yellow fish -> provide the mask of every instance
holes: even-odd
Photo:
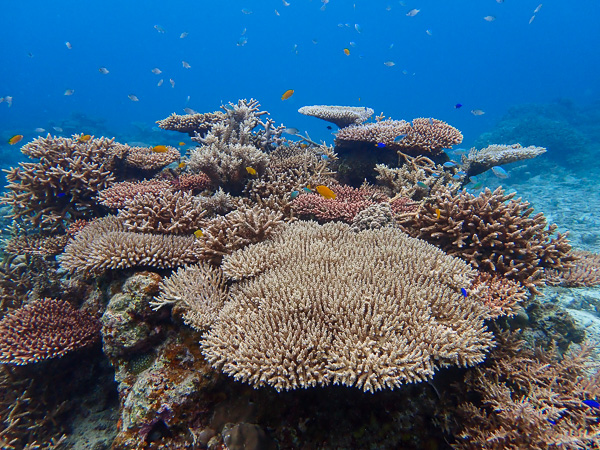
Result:
[[[11,137],[8,141],[9,144],[12,145],[16,144],[22,140],[24,136],[19,134]]]
[[[186,145],[185,142],[182,141],[177,144],[180,146],[182,146]]]
[[[196,238],[199,238],[203,237],[203,233],[202,230],[198,229],[200,230],[196,230],[193,234],[194,234]]]
[[[87,134],[83,135],[81,135],[78,139],[79,142],[87,142],[91,139],[91,135]]]
[[[441,216],[441,212],[439,208],[436,208],[435,212],[436,214],[436,218],[439,219],[440,219]]]
[[[286,100],[290,98],[294,93],[294,91],[293,89],[289,89],[284,92],[281,98],[281,100]]]
[[[345,55],[349,56],[350,54],[350,50],[348,48],[344,48],[343,51]]]
[[[257,173],[255,169],[251,167],[249,167],[249,166],[245,168],[247,172],[251,175],[256,175]]]
[[[336,198],[336,194],[329,188],[323,185],[317,185],[315,189],[319,194],[325,198],[330,199],[334,199]]]
[[[152,148],[152,151],[159,153],[164,153],[168,151],[168,147],[164,145],[157,145]]]
[[[182,169],[185,168],[186,164],[185,162],[181,162],[178,164],[178,168]]]

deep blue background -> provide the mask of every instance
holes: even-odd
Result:
[[[19,133],[31,140],[36,127],[47,128],[75,112],[108,120],[107,126],[118,140],[126,141],[132,122],[152,127],[154,122],[188,106],[201,112],[213,111],[223,102],[256,97],[278,122],[309,131],[313,139],[333,139],[324,122],[297,114],[298,107],[312,104],[363,105],[399,120],[423,116],[443,119],[464,132],[466,144],[473,141],[499,119],[513,104],[551,101],[564,96],[585,104],[600,99],[600,1],[545,2],[531,25],[527,23],[540,0],[506,0],[502,5],[493,0],[411,1],[331,0],[323,12],[319,0],[292,0],[287,8],[280,0],[170,1],[5,1],[1,4],[3,19],[0,29],[0,96],[13,95],[13,107],[0,103],[0,138],[4,144],[11,135]],[[236,45],[244,27],[248,41],[244,47]],[[296,90],[288,101],[279,100],[286,89]],[[405,16],[412,7],[422,10],[416,17]],[[487,114],[476,117],[469,110],[482,108]],[[164,72],[159,76],[150,72],[155,66]],[[74,96],[64,96],[65,89],[75,89]],[[128,94],[139,96],[140,102],[129,101]],[[488,23],[483,16],[494,15],[498,19]],[[98,72],[99,67],[109,68],[108,76]],[[153,25],[160,25],[167,32],[160,34]],[[395,61],[395,67],[385,67],[384,61]],[[182,68],[182,59],[190,63],[191,69]],[[72,42],[73,50],[68,50],[64,41]],[[170,88],[169,77],[174,79],[176,88]],[[360,34],[354,29],[357,22],[363,30]],[[460,110],[453,107],[458,101],[464,105]],[[184,40],[179,37],[182,32],[190,33]],[[242,13],[242,8],[253,11],[251,15]],[[157,88],[160,77],[166,81]],[[342,49],[351,49],[348,57]]]

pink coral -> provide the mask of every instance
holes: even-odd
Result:
[[[110,188],[105,189],[99,192],[98,197],[98,202],[112,209],[119,209],[123,208],[126,202],[133,199],[138,194],[160,194],[171,189],[171,183],[159,180],[145,180],[136,182],[122,182],[113,184]]]

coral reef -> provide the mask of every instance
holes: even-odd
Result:
[[[566,287],[590,287],[600,285],[600,255],[588,252],[574,250],[569,253],[575,259],[572,267],[561,270],[551,270],[546,271],[547,277],[550,283]]]
[[[144,233],[138,233],[125,231],[125,227],[115,216],[95,220],[78,233],[73,241],[67,245],[63,254],[59,255],[59,259],[61,268],[72,273],[82,273],[88,275],[99,275],[108,269],[122,269],[136,266],[162,268],[172,268],[197,262],[198,258],[197,254],[199,249],[198,241],[193,235],[187,236],[159,235]]]
[[[272,386],[279,391],[332,384],[354,386],[365,391],[392,389],[403,384],[430,379],[437,368],[452,365],[468,366],[481,362],[492,341],[483,324],[485,308],[471,296],[463,297],[460,289],[471,285],[476,272],[459,259],[450,257],[429,244],[409,237],[393,228],[355,233],[344,223],[331,223],[321,226],[313,222],[294,222],[266,241],[240,250],[225,258],[223,268],[225,275],[236,283],[232,286],[229,297],[216,322],[201,342],[203,353],[211,364],[234,378],[257,386]]]
[[[301,114],[315,117],[336,124],[340,129],[354,124],[361,124],[370,118],[373,114],[374,110],[370,108],[364,107],[338,106],[317,105],[301,107],[298,111]]]
[[[157,171],[174,162],[179,160],[181,156],[178,150],[171,146],[167,146],[167,152],[155,152],[152,147],[135,147],[124,146],[126,149],[125,163],[129,166],[135,168],[145,171]]]
[[[43,299],[28,304],[3,317],[0,323],[0,363],[20,365],[34,363],[44,359],[61,357],[67,353],[89,346],[98,340],[100,326],[98,320],[83,311],[76,310],[66,302],[53,299]]]
[[[534,158],[546,152],[546,148],[533,146],[523,147],[519,144],[511,145],[491,145],[479,150],[472,148],[467,155],[462,155],[461,160],[461,168],[470,177],[478,175],[485,172],[493,167],[518,161]]]
[[[466,260],[479,270],[501,275],[509,279],[517,280],[536,293],[536,285],[544,284],[544,269],[549,268],[564,270],[574,258],[569,252],[571,248],[565,235],[559,234],[553,238],[557,225],[548,225],[542,212],[532,216],[533,210],[528,202],[513,198],[515,193],[506,194],[500,187],[493,192],[487,189],[476,196],[464,191],[454,195],[447,191],[438,193],[434,202],[423,204],[417,213],[406,215],[403,225],[409,234],[432,243],[448,253]]]
[[[487,308],[489,308],[489,318],[495,319],[502,316],[511,316],[516,314],[518,305],[528,298],[528,290],[520,282],[484,272],[479,272],[471,288],[472,291],[477,293],[478,296]]]
[[[7,173],[7,191],[0,200],[12,207],[11,218],[24,222],[27,226],[48,231],[64,230],[69,222],[82,218],[91,218],[101,213],[93,197],[100,191],[108,187],[115,181],[114,170],[120,158],[124,156],[120,147],[111,139],[92,139],[85,141],[78,139],[77,135],[72,138],[53,137],[49,135],[35,139],[21,148],[21,152],[32,161],[20,163],[18,168],[11,168]]]
[[[225,119],[225,114],[219,110],[212,113],[194,114],[178,115],[174,113],[165,119],[160,120],[156,122],[160,128],[167,130],[187,133],[190,137],[194,137],[198,135],[203,136],[210,131],[213,125],[219,123]]]
[[[36,235],[23,235],[12,238],[6,243],[5,251],[14,255],[22,255],[27,254],[40,256],[44,257],[57,255],[61,253],[68,241],[69,235],[63,235],[44,236]]]
[[[172,188],[171,184],[168,181],[152,179],[133,182],[126,181],[113,184],[112,186],[99,192],[98,195],[98,202],[107,207],[113,209],[119,209],[123,207],[126,200],[131,200],[138,194],[154,193],[158,195]]]

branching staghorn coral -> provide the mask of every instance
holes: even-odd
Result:
[[[507,279],[501,276],[491,274],[484,272],[479,272],[472,286],[470,291],[474,292],[477,296],[489,310],[488,318],[495,319],[502,316],[511,316],[516,313],[518,305],[528,297],[528,292],[527,288],[517,281]]]
[[[201,248],[199,252],[200,258],[213,264],[220,264],[224,256],[248,245],[262,241],[283,224],[282,216],[280,212],[256,206],[252,208],[244,205],[224,216],[220,216],[212,220],[202,229],[203,235],[198,238]]]
[[[203,209],[203,197],[193,195],[189,192],[183,191],[167,191],[159,193],[150,192],[136,195],[133,199],[125,201],[117,216],[127,231],[150,233],[179,234],[191,234],[204,226],[206,222],[205,217],[208,213]]]
[[[201,342],[204,355],[213,366],[236,379],[257,387],[272,386],[278,391],[332,384],[350,385],[366,391],[397,388],[403,384],[431,379],[437,368],[451,365],[469,366],[481,362],[493,342],[483,323],[485,308],[473,298],[461,295],[461,288],[470,287],[476,272],[462,261],[448,256],[430,244],[409,237],[397,229],[387,228],[354,233],[347,224],[331,223],[321,226],[314,222],[297,221],[286,225],[266,241],[242,249],[225,258],[222,266],[226,276],[234,282],[229,297],[215,324]]]
[[[169,277],[161,282],[159,296],[151,304],[152,308],[156,310],[166,305],[172,305],[183,312],[183,318],[185,323],[200,331],[207,329],[216,319],[225,301],[226,293],[221,269],[202,262],[198,264],[180,268]]]
[[[100,204],[112,209],[118,209],[122,208],[127,200],[133,199],[136,195],[141,194],[153,193],[160,194],[173,188],[169,181],[151,179],[134,182],[128,182],[126,181],[113,184],[112,186],[99,192],[97,197]]]
[[[75,238],[66,247],[64,253],[58,256],[61,268],[71,273],[81,273],[86,276],[99,275],[109,269],[122,269],[136,266],[162,268],[172,268],[197,262],[199,248],[198,241],[194,235],[186,236],[162,235],[128,232],[120,221],[113,216],[109,216],[92,222],[77,234]]]
[[[49,134],[46,138],[40,137],[23,146],[21,150],[31,161],[18,164],[18,168],[12,168],[7,171],[7,190],[0,200],[12,207],[12,218],[24,222],[27,226],[47,231],[64,230],[69,222],[82,218],[88,218],[98,215],[100,211],[93,197],[100,191],[108,187],[116,180],[113,171],[123,154],[114,140],[102,138],[83,141],[76,135],[72,138],[53,137]]]
[[[186,133],[191,137],[199,136],[204,137],[208,131],[209,132],[214,124],[219,123],[225,119],[226,115],[220,111],[216,111],[212,113],[178,115],[174,113],[165,119],[156,122],[161,129]]]
[[[60,357],[69,352],[91,345],[99,339],[100,322],[89,314],[75,309],[66,302],[48,298],[35,301],[8,314],[0,320],[0,363],[20,365],[33,363],[45,359]]]
[[[548,225],[542,212],[532,216],[533,210],[529,203],[514,198],[515,193],[505,194],[501,187],[492,192],[488,188],[477,196],[464,191],[455,195],[448,191],[440,191],[433,202],[424,203],[416,214],[405,214],[402,224],[410,235],[430,242],[450,254],[466,260],[481,271],[500,274],[507,278],[519,281],[533,292],[537,292],[536,286],[544,283],[544,269],[550,268],[563,270],[569,267],[570,263],[574,258],[570,253],[570,246],[565,235],[558,233],[557,237],[552,237],[558,227],[554,224]]]
[[[21,235],[10,239],[6,244],[5,251],[14,255],[22,255],[26,254],[40,256],[44,257],[57,255],[62,252],[70,236],[66,235],[40,236],[42,235]]]
[[[364,107],[338,106],[317,105],[301,107],[298,111],[301,114],[315,117],[336,124],[339,128],[343,128],[353,124],[361,124],[370,118],[373,114],[374,110],[370,108]]]
[[[600,255],[589,252],[572,250],[569,254],[574,257],[573,266],[565,270],[558,270],[552,269],[547,271],[547,275],[549,279],[549,284],[557,284],[566,287],[590,287],[600,285]]]
[[[594,360],[591,346],[584,346],[580,350],[572,351],[562,358],[552,352],[532,351],[522,347],[523,343],[514,336],[501,335],[498,346],[490,354],[486,363],[468,372],[465,378],[466,392],[459,393],[459,405],[454,415],[458,428],[455,432],[458,438],[454,448],[468,450],[483,449],[487,450],[524,449],[542,450],[551,449],[590,449],[600,447],[600,411],[595,406],[600,395],[598,367]],[[477,400],[465,401],[466,396],[473,398],[473,393],[477,394]]]
[[[510,163],[527,159],[531,159],[546,152],[546,148],[533,146],[523,147],[517,143],[512,145],[491,145],[480,150],[472,148],[467,155],[461,157],[461,169],[466,172],[468,176],[476,176],[492,168],[492,167]]]

